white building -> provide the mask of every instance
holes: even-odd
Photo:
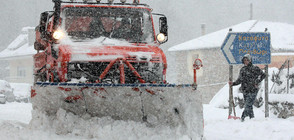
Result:
[[[7,60],[9,64],[9,75],[6,76],[4,80],[14,83],[33,83],[33,59],[32,55],[37,53],[36,52],[33,45],[35,40],[35,36],[34,27],[24,27],[21,33],[13,42],[9,44],[7,48],[1,52],[0,53],[0,59],[3,60]]]
[[[222,52],[220,48],[230,28],[231,28],[233,32],[264,32],[266,27],[268,30],[266,31],[271,33],[271,40],[272,64],[275,63],[275,66],[281,65],[281,62],[285,61],[285,59],[291,56],[293,57],[294,47],[294,26],[286,23],[271,22],[254,20],[250,20],[215,32],[214,32],[189,41],[180,44],[172,47],[167,51],[169,51],[168,56],[169,69],[168,73],[169,81],[177,83],[193,83],[193,62],[196,58],[200,58],[203,63],[203,67],[197,73],[197,80],[198,88],[203,95],[203,102],[208,103],[219,89],[220,89],[228,82],[229,76],[229,65]],[[239,73],[239,68],[243,65],[234,65],[234,79],[236,79]],[[276,52],[280,53],[272,54]]]

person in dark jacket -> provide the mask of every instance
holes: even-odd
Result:
[[[241,117],[241,121],[244,121],[245,117],[249,116],[250,120],[252,118],[254,118],[253,105],[259,89],[259,85],[261,82],[266,76],[264,72],[257,66],[255,66],[252,64],[252,60],[250,54],[243,55],[242,62],[244,65],[240,70],[239,76],[237,80],[234,82],[230,81],[228,85],[233,86],[241,84],[241,91],[243,94],[245,104],[245,108],[243,112]]]

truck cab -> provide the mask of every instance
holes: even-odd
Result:
[[[34,46],[38,53],[34,55],[35,66],[34,70],[35,78],[35,82],[43,82],[47,81],[52,82],[77,82],[100,83],[166,83],[165,79],[167,66],[166,57],[159,45],[167,41],[167,20],[165,16],[161,14],[152,14],[149,6],[145,4],[141,4],[136,0],[131,3],[127,3],[123,1],[114,4],[112,0],[105,3],[98,2],[75,2],[71,1],[67,2],[59,0],[53,0],[54,4],[54,11],[46,11],[41,14],[40,23],[36,28],[36,41]],[[153,15],[159,16],[159,31],[156,36]]]

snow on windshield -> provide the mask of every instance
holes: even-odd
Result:
[[[71,40],[78,41],[83,41],[86,39],[93,39],[101,37],[113,38],[114,39],[125,40],[129,42],[133,42],[146,43],[154,42],[154,34],[153,30],[152,23],[149,11],[144,9],[126,8],[116,8],[94,7],[70,7],[63,10],[62,19],[62,30],[66,31]]]

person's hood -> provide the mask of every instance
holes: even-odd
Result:
[[[250,54],[245,54],[242,58],[242,62],[244,65],[244,62],[243,62],[246,57],[250,62],[252,65],[252,58]]]

